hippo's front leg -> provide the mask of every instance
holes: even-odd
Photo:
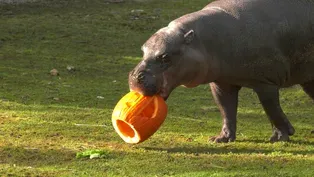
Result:
[[[213,137],[210,138],[210,141],[219,142],[231,142],[235,140],[236,138],[236,119],[237,113],[238,97],[238,93],[241,87],[223,83],[219,83],[213,82],[210,85],[212,93],[217,105],[218,105],[223,119],[223,124],[222,129],[220,135]]]

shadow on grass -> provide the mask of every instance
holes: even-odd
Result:
[[[304,140],[289,140],[291,141],[287,142],[287,145],[291,144],[292,145],[303,145],[314,146],[314,142],[312,142]],[[259,144],[265,143],[269,143],[269,141],[259,140],[237,140],[237,142],[250,143],[258,143],[256,144],[261,143]]]
[[[26,147],[11,147],[5,146],[7,147],[0,147],[0,164],[13,164],[21,166],[36,166],[34,167],[40,166],[53,165],[60,164],[60,162],[64,163],[72,161],[75,157],[76,153],[72,151],[67,149],[62,150],[48,149],[24,148]]]
[[[147,150],[156,151],[165,151],[168,153],[183,153],[195,155],[203,154],[220,155],[225,155],[231,153],[243,155],[258,154],[270,155],[274,153],[281,152],[278,154],[283,154],[304,155],[313,155],[313,152],[309,150],[303,150],[289,149],[288,147],[286,151],[284,147],[278,148],[273,148],[275,149],[269,148],[261,148],[263,147],[258,148],[248,147],[230,145],[223,146],[217,145],[217,147],[208,145],[209,146],[205,146],[199,145],[201,146],[179,146],[167,148],[168,147],[141,147]],[[310,146],[314,146],[314,143],[297,141],[295,142],[291,142],[287,143],[287,147],[290,144],[304,145],[305,144]],[[256,143],[256,146],[259,146],[259,144],[264,144],[265,142],[263,143]],[[253,141],[248,141],[251,142]]]

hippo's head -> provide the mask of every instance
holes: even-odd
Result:
[[[185,31],[176,27],[176,25],[170,25],[169,26],[161,29],[149,38],[142,47],[143,55],[143,59],[129,74],[129,85],[130,89],[138,92],[144,95],[150,96],[155,94],[159,94],[165,99],[167,99],[173,89],[180,85],[183,85],[187,87],[193,87],[203,83],[208,69],[203,56],[204,56],[201,52],[201,47],[193,30],[190,29]]]

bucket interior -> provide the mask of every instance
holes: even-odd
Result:
[[[121,134],[126,137],[133,138],[135,135],[135,133],[133,129],[130,125],[125,122],[121,120],[116,120],[116,124]]]

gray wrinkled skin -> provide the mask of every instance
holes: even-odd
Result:
[[[305,92],[314,100],[314,1],[304,0],[219,0],[211,3],[199,11],[185,15],[173,21],[166,27],[161,29],[151,36],[142,47],[143,53],[143,60],[129,73],[129,85],[131,89],[146,95],[160,94],[165,100],[177,86],[195,87],[201,84],[210,84],[211,90],[223,118],[223,126],[220,134],[210,139],[215,142],[228,142],[236,140],[236,124],[238,97],[238,93],[242,86],[251,88],[256,92],[263,107],[273,127],[273,133],[270,142],[283,141],[289,141],[289,136],[294,135],[294,129],[281,108],[279,101],[279,88],[300,84]]]

